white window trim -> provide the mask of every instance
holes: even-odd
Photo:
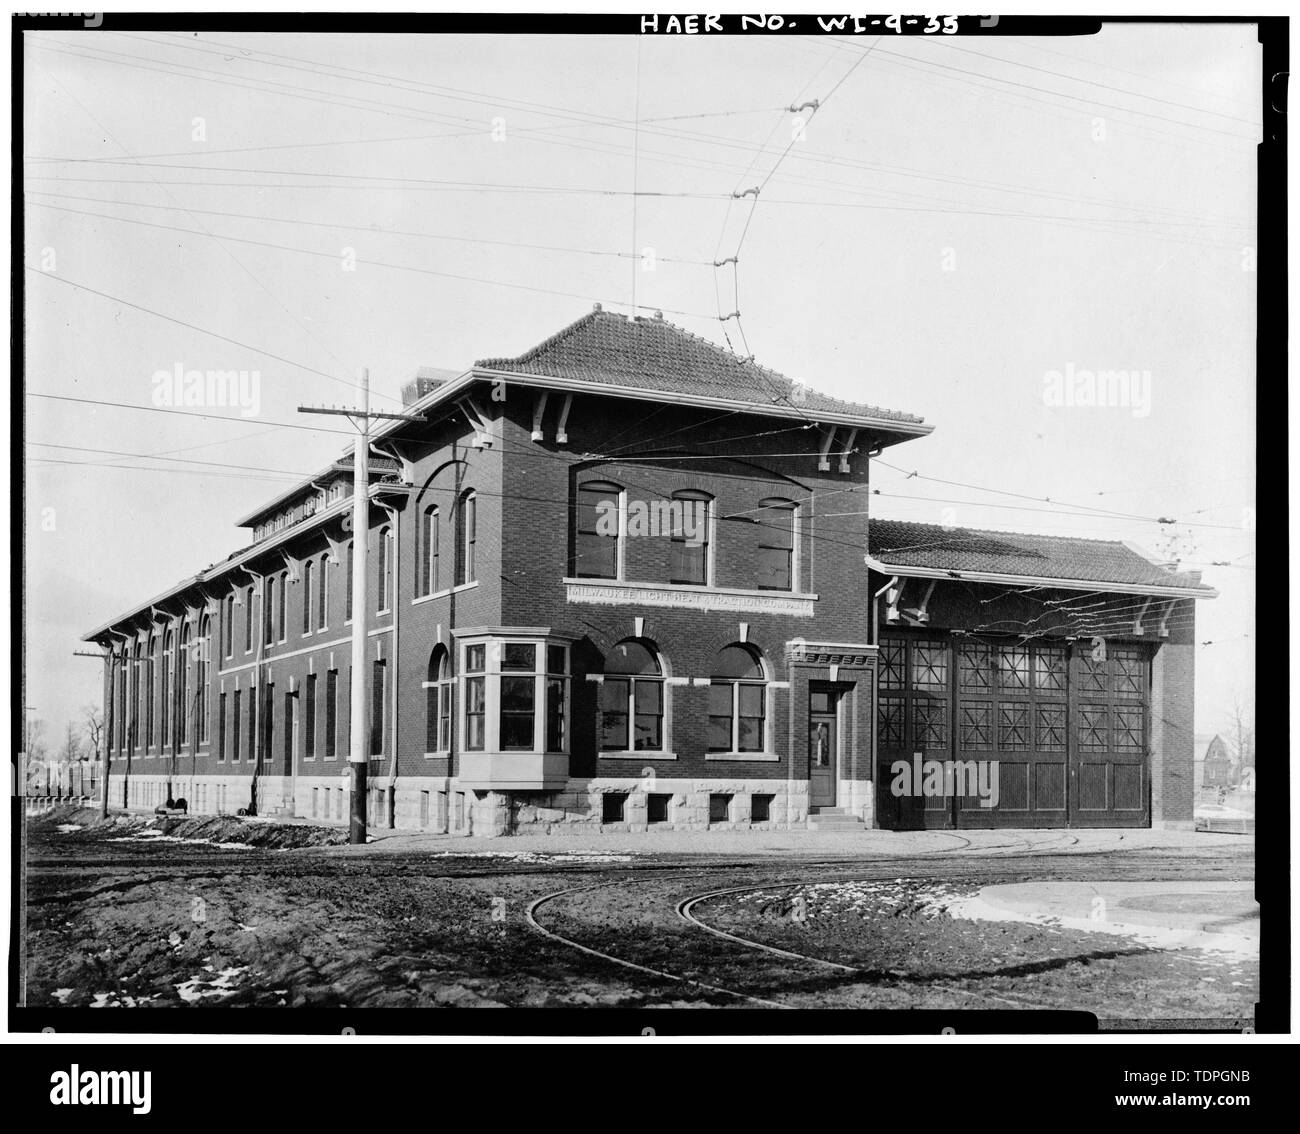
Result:
[[[425,751],[422,756],[426,759],[448,758],[451,754],[450,741],[456,727],[455,700],[454,693],[457,683],[455,675],[439,681],[430,681],[426,680],[421,683],[422,689],[445,689],[452,700],[452,718],[448,736],[449,746]],[[427,720],[426,722],[426,737],[427,735]]]
[[[673,717],[673,700],[671,690],[679,682],[674,679],[669,661],[656,642],[653,651],[661,670],[660,680],[663,686],[662,740],[663,748],[642,750],[601,750],[597,737],[597,758],[618,758],[653,757],[657,759],[677,759],[676,753],[671,748]],[[587,674],[587,680],[602,684],[606,676],[615,679],[632,678],[638,675],[608,674]],[[629,688],[629,712],[628,716],[629,738],[634,727],[633,694]],[[601,712],[599,699],[596,712]]]
[[[760,751],[748,752],[734,750],[711,752],[706,749],[705,760],[737,761],[752,760],[771,762],[779,761],[782,757],[774,750],[772,733],[773,725],[773,695],[777,686],[772,680],[770,667],[765,656],[760,653],[758,658],[763,674],[764,700],[763,737],[763,747]],[[731,737],[733,745],[738,737],[739,698],[733,691]],[[754,684],[753,679],[721,679],[734,687],[744,684]],[[712,686],[716,680],[711,677],[704,680],[707,686]],[[788,682],[780,685],[788,687]]]
[[[411,600],[411,605],[416,605],[447,597],[454,593],[458,593],[473,589],[479,586],[479,581],[475,580],[448,588],[426,595],[416,597]]]
[[[482,634],[459,639],[455,702],[456,719],[454,723],[461,753],[470,757],[488,755],[529,755],[539,757],[546,755],[570,755],[573,723],[572,704],[571,643],[543,636],[531,636]],[[534,680],[533,743],[531,749],[509,748],[500,747],[500,684],[502,676],[515,677],[532,676]],[[546,747],[546,686],[549,678],[561,676],[565,684],[564,711],[564,746],[553,752]],[[466,690],[468,679],[484,677],[484,748],[471,750],[467,747],[468,703]],[[503,647],[510,644],[527,644],[535,647],[534,670],[501,670]],[[547,668],[547,653],[551,646],[565,650],[565,671],[563,675],[551,673]],[[466,660],[468,649],[481,644],[485,649],[484,670],[467,673]]]

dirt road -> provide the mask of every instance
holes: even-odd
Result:
[[[1215,949],[1163,948],[1107,933],[1026,921],[984,921],[962,916],[963,903],[991,883],[1098,880],[1250,882],[1254,866],[1247,850],[1077,852],[1068,833],[1029,854],[1013,832],[1002,845],[972,854],[955,835],[932,853],[905,858],[879,856],[799,857],[479,851],[469,842],[437,855],[310,846],[264,849],[210,828],[215,843],[175,841],[141,826],[76,826],[57,815],[28,823],[26,1004],[77,1007],[283,1006],[552,1008],[556,1007],[1063,1008],[1094,1013],[1102,1020],[1249,1018],[1258,995],[1258,958]],[[292,836],[301,841],[334,841],[329,833]]]

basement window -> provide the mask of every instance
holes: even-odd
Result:
[[[626,801],[629,796],[625,793],[603,793],[602,798],[602,822],[607,824],[624,822]]]
[[[770,821],[771,813],[771,805],[775,797],[770,794],[756,794],[751,796],[751,811],[750,818],[752,823],[766,822]]]
[[[647,824],[667,823],[668,819],[671,796],[667,794],[650,794],[647,798]]]
[[[721,823],[729,821],[730,815],[730,806],[733,798],[731,794],[714,793],[709,795],[709,823]]]

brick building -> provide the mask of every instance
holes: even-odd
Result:
[[[370,629],[365,673],[351,673],[351,455],[238,521],[253,537],[246,547],[86,635],[104,649],[112,803],[141,808],[184,796],[195,813],[253,811],[345,821],[351,681],[368,683],[371,822],[475,835],[550,830],[568,825],[786,827],[825,823],[907,826],[1152,824],[1192,820],[1192,600],[1214,594],[1193,576],[1173,574],[1121,544],[868,521],[870,455],[933,429],[915,416],[829,398],[655,318],[627,318],[597,309],[521,356],[483,360],[462,374],[422,370],[404,394],[421,423],[390,421],[376,427],[370,476]],[[911,759],[990,762],[1001,778],[995,806],[948,786],[937,795],[898,789],[898,768]]]

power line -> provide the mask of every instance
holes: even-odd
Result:
[[[408,272],[463,282],[467,282],[589,301],[600,302],[599,297],[538,286],[471,276],[415,266],[358,258],[357,264]],[[104,219],[195,235],[211,235],[200,231],[133,218],[122,217],[38,202],[32,202],[39,207],[100,219]],[[339,257],[337,252],[327,252],[290,246],[272,242],[226,235],[222,238],[230,241],[337,261]],[[690,318],[709,319],[706,315],[669,308],[660,308],[665,312]]]
[[[45,279],[58,282],[153,316],[245,349],[250,350],[279,362],[347,386],[351,388],[356,384],[329,373],[294,361],[257,346],[243,342],[188,322],[140,304],[133,303],[122,298],[90,287],[61,275],[55,275],[24,264],[25,270]]]
[[[26,391],[26,397],[127,409],[146,412],[165,413],[235,423],[245,423],[248,418],[206,413],[169,407],[150,406],[64,395],[47,394]],[[314,433],[328,433],[351,436],[350,431],[308,425],[296,422],[271,422],[276,428],[296,429]]]
[[[203,230],[203,234],[213,239],[239,268],[246,275],[327,354],[342,367],[342,361],[318,338],[313,330],[309,327],[284,304],[264,282],[215,237],[209,231]],[[42,67],[77,105],[104,133],[123,154],[129,155],[129,151],[100,120],[63,82],[57,74],[47,68]],[[191,214],[191,220],[202,229],[201,222]]]

